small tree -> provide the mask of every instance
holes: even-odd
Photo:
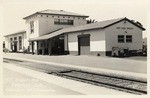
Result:
[[[89,19],[88,21],[87,19],[87,24],[94,23],[98,22],[94,20],[96,19]]]
[[[142,27],[144,26],[139,22],[137,20],[136,24]]]
[[[134,20],[130,20],[139,26],[143,27],[143,25],[139,22]]]

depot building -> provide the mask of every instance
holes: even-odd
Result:
[[[89,17],[90,16],[69,12],[68,12],[61,10],[43,10],[45,11],[40,11],[23,18],[26,22],[26,29],[27,37],[30,49],[30,50],[33,54],[44,55],[62,55],[66,54],[75,55],[101,55],[108,56],[112,54],[112,51],[113,47],[119,47],[128,49],[128,51],[134,51],[134,52],[139,50],[142,49],[142,31],[145,30],[142,25],[125,17],[126,18],[120,18],[103,21],[87,24],[87,20],[85,19]]]

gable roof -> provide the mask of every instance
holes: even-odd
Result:
[[[66,33],[69,33],[73,32],[82,31],[96,29],[103,29],[113,25],[122,21],[125,20],[129,22],[134,25],[143,30],[144,30],[146,29],[138,25],[132,21],[128,19],[125,17],[126,18],[121,18],[108,20],[94,23],[88,24],[77,26],[66,28],[59,30],[50,34],[45,35],[37,38],[30,39],[30,41],[37,40],[45,40],[53,37],[59,35]]]
[[[40,14],[53,15],[61,15],[72,16],[85,17],[85,18],[89,17],[89,16],[76,13],[64,11],[65,10],[42,10],[44,11],[39,11],[35,13],[25,17],[22,19],[26,19],[36,14]]]
[[[25,30],[21,30],[17,32],[11,34],[5,35],[3,36],[5,37],[13,35],[26,33],[26,31]]]

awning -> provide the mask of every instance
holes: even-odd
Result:
[[[57,31],[46,35],[35,38],[28,39],[30,40],[28,41],[35,41],[46,40],[59,35],[63,34],[63,29],[58,31]]]

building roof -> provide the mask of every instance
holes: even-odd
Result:
[[[26,33],[26,31],[25,30],[21,30],[17,32],[11,34],[5,35],[3,36],[5,37],[18,34]]]
[[[82,31],[96,29],[103,29],[113,25],[124,20],[128,21],[139,28],[143,30],[144,30],[146,29],[138,25],[132,21],[128,19],[125,17],[126,18],[121,18],[108,20],[94,23],[88,24],[77,26],[66,28],[59,30],[50,34],[45,35],[37,38],[30,39],[30,41],[39,40],[45,40],[56,36],[59,35],[66,33],[77,32],[78,31]]]
[[[44,11],[39,11],[35,13],[25,17],[22,19],[26,19],[36,14],[40,14],[53,15],[60,15],[73,16],[84,17],[88,18],[86,17],[90,17],[89,16],[76,13],[64,11],[65,10],[42,10]]]

